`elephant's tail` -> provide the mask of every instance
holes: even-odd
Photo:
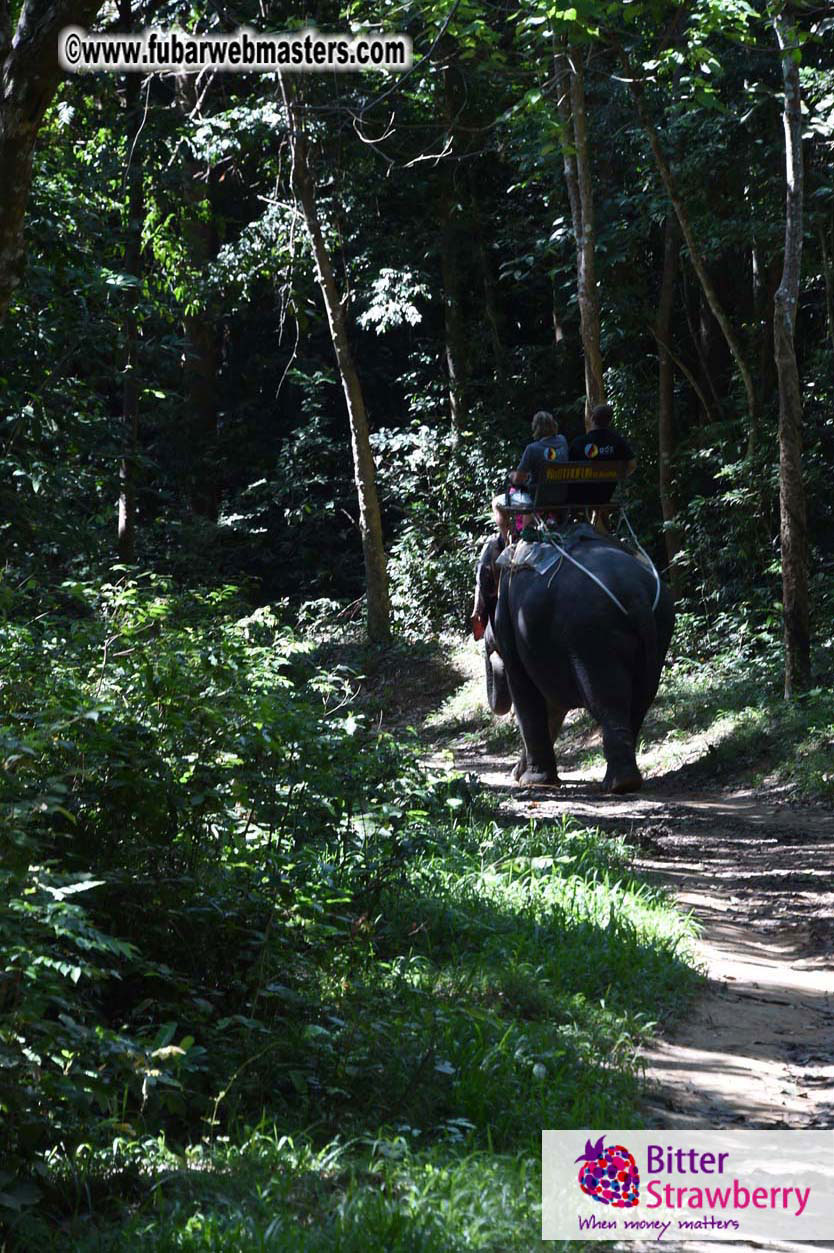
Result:
[[[650,597],[645,600],[641,598],[639,609],[635,607],[632,612],[636,619],[635,623],[638,639],[642,649],[643,659],[643,676],[642,689],[645,693],[647,706],[653,700],[658,688],[662,662],[656,614]]]

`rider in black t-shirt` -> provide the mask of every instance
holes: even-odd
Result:
[[[614,412],[609,404],[596,406],[592,413],[592,428],[572,440],[570,447],[570,461],[624,461],[628,463],[626,474],[631,476],[636,466],[635,453],[627,440],[611,428]],[[616,486],[615,482],[577,485],[572,494],[580,492],[582,500],[597,504],[605,504],[609,502]]]

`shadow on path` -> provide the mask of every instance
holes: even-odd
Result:
[[[834,815],[821,809],[790,807],[771,794],[741,790],[686,792],[675,786],[674,775],[649,780],[641,792],[625,797],[606,797],[594,779],[567,771],[561,788],[521,788],[509,777],[513,757],[470,749],[456,753],[458,768],[474,773],[498,798],[506,821],[555,820],[568,816],[625,836],[634,847],[636,867],[651,881],[668,887],[682,908],[693,913],[702,929],[698,952],[709,978],[708,988],[688,1018],[646,1050],[646,1120],[657,1127],[830,1127],[834,1118]]]

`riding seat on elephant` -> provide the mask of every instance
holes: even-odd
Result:
[[[484,637],[489,707],[499,715],[514,707],[524,744],[514,775],[521,783],[559,785],[553,744],[567,711],[585,707],[601,727],[607,768],[603,787],[616,794],[637,790],[643,781],[635,757],[639,731],[657,690],[674,623],[673,597],[652,566],[582,522],[554,541],[507,549],[499,558],[500,580],[497,601]]]

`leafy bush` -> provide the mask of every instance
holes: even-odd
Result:
[[[409,636],[423,636],[445,629],[460,631],[466,621],[474,584],[474,568],[481,541],[492,528],[490,502],[501,484],[512,457],[488,430],[456,433],[419,424],[405,430],[379,432],[374,438],[384,501],[402,511],[403,518],[390,552],[391,597],[396,623]],[[501,454],[508,458],[507,465],[501,465]]]
[[[0,1107],[10,1127],[6,1150],[18,1167],[59,1140],[69,1147],[103,1120],[175,1127],[198,1111],[210,1118],[211,1103],[252,1041],[273,1024],[283,988],[292,990],[293,941],[314,923],[318,937],[350,931],[345,909],[354,896],[371,909],[385,883],[399,874],[415,840],[407,814],[432,802],[435,786],[424,778],[409,747],[367,725],[350,707],[351,675],[314,667],[311,651],[268,607],[245,613],[234,588],[176,593],[164,579],[118,573],[113,582],[66,583],[54,593],[29,587],[6,600],[0,635],[4,658],[0,719],[2,852],[0,935],[4,957],[0,977]]]

